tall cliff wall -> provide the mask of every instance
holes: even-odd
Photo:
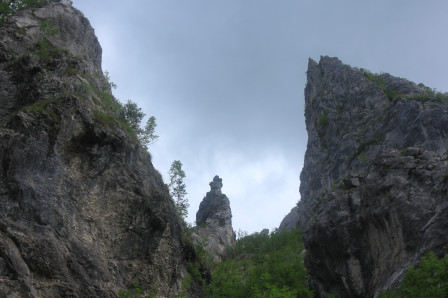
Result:
[[[0,297],[115,297],[120,289],[127,289],[133,281],[149,289],[157,287],[160,297],[174,297],[181,291],[182,281],[187,273],[187,263],[195,259],[194,249],[182,236],[185,228],[176,215],[174,204],[161,177],[152,165],[150,156],[142,147],[128,126],[114,117],[116,101],[110,93],[110,88],[101,70],[101,48],[88,20],[67,1],[18,12],[0,30]]]
[[[448,120],[447,97],[436,93],[427,87],[385,74],[376,75],[344,65],[336,58],[322,57],[319,64],[310,59],[307,74],[308,80],[305,92],[305,110],[308,144],[301,176],[299,211],[300,224],[304,229],[304,240],[307,250],[306,263],[313,283],[320,295],[324,296],[329,293],[342,297],[370,297],[378,294],[380,290],[398,284],[407,266],[416,264],[422,255],[431,249],[440,255],[448,252],[447,178],[448,168],[447,150],[448,140]]]

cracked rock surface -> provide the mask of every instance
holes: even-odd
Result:
[[[198,211],[196,215],[196,226],[193,236],[195,243],[205,244],[205,248],[210,254],[215,262],[219,262],[226,259],[226,248],[234,244],[236,237],[232,225],[232,215],[230,206],[230,202],[226,195],[222,193],[221,189],[223,185],[222,180],[219,176],[215,176],[210,184],[211,190],[206,195],[201,203]]]
[[[67,1],[45,5],[41,8],[26,9],[11,17],[0,30],[0,297],[116,297],[120,289],[132,288],[131,283],[135,282],[148,289],[158,288],[159,297],[174,297],[181,291],[182,282],[187,273],[187,263],[196,259],[192,244],[184,240],[185,225],[178,219],[173,202],[160,175],[153,167],[150,156],[125,125],[117,120],[114,114],[114,99],[101,69],[101,48],[88,20]],[[44,28],[58,28],[57,34],[49,34]]]
[[[321,296],[332,294],[343,297],[368,297],[378,295],[380,291],[398,285],[407,266],[416,264],[422,255],[431,250],[440,256],[448,253],[447,177],[448,115],[446,96],[440,96],[427,87],[387,74],[376,75],[345,65],[336,58],[322,57],[318,63],[310,59],[307,74],[308,80],[305,92],[305,112],[308,135],[308,142],[304,165],[301,175],[299,211],[299,221],[304,231],[304,242],[307,250],[306,263],[313,285]]]

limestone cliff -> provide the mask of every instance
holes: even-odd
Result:
[[[193,246],[182,237],[185,227],[176,215],[174,204],[158,172],[153,168],[150,155],[141,146],[129,126],[115,118],[116,102],[110,92],[110,86],[101,69],[101,48],[88,20],[66,0],[31,9],[24,10],[11,17],[0,30],[0,297],[115,297],[120,289],[127,289],[133,281],[149,289],[157,288],[160,297],[172,297],[178,294],[187,271],[187,262],[196,260]]]
[[[232,225],[232,217],[230,205],[230,202],[226,195],[222,193],[221,189],[223,185],[222,180],[219,176],[215,176],[210,184],[211,190],[206,195],[201,203],[198,211],[196,215],[196,225],[193,236],[197,244],[205,244],[205,248],[211,255],[216,263],[226,259],[226,248],[234,244],[236,237]]]
[[[422,255],[431,250],[440,255],[448,252],[447,174],[448,114],[446,94],[438,94],[429,88],[386,74],[376,75],[344,65],[337,58],[322,57],[319,64],[310,59],[307,74],[308,80],[305,91],[305,111],[308,142],[301,178],[299,210],[299,219],[304,231],[304,240],[307,251],[306,262],[313,283],[321,297],[329,293],[342,297],[370,297],[378,294],[380,290],[398,284],[407,266],[416,264]]]
[[[280,222],[279,230],[286,230],[288,231],[297,228],[299,224],[299,214],[297,206],[291,209],[291,210],[283,219],[281,223]]]

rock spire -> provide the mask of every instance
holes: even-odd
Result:
[[[226,195],[221,192],[223,185],[222,180],[219,176],[215,176],[210,184],[210,190],[206,195],[200,205],[196,215],[195,242],[205,244],[206,250],[210,252],[215,261],[221,261],[225,259],[226,255],[226,247],[233,244],[235,241],[235,234],[232,225],[232,215],[230,206],[230,202]]]

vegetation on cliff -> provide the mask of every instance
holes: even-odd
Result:
[[[214,266],[212,276],[212,282],[209,288],[209,296],[215,297],[313,297],[313,293],[307,286],[308,274],[304,265],[304,247],[301,240],[302,236],[300,230],[276,232],[270,234],[260,233],[252,234],[238,240],[234,246],[229,252],[230,258]]]
[[[438,259],[433,252],[430,252],[423,257],[422,256],[421,262],[418,267],[409,266],[400,286],[392,291],[385,291],[381,293],[380,297],[384,298],[405,297],[430,297],[437,298],[448,297],[448,254],[444,258]]]
[[[44,0],[2,0],[0,3],[0,26],[2,26],[10,16],[14,15],[17,12],[24,9],[32,7],[41,7],[47,2]]]
[[[185,220],[188,214],[188,209],[189,205],[188,200],[185,196],[187,195],[186,186],[183,179],[186,177],[184,170],[182,168],[182,164],[180,160],[176,160],[172,162],[169,172],[170,181],[169,186],[170,194],[175,202],[176,209],[180,217]]]

